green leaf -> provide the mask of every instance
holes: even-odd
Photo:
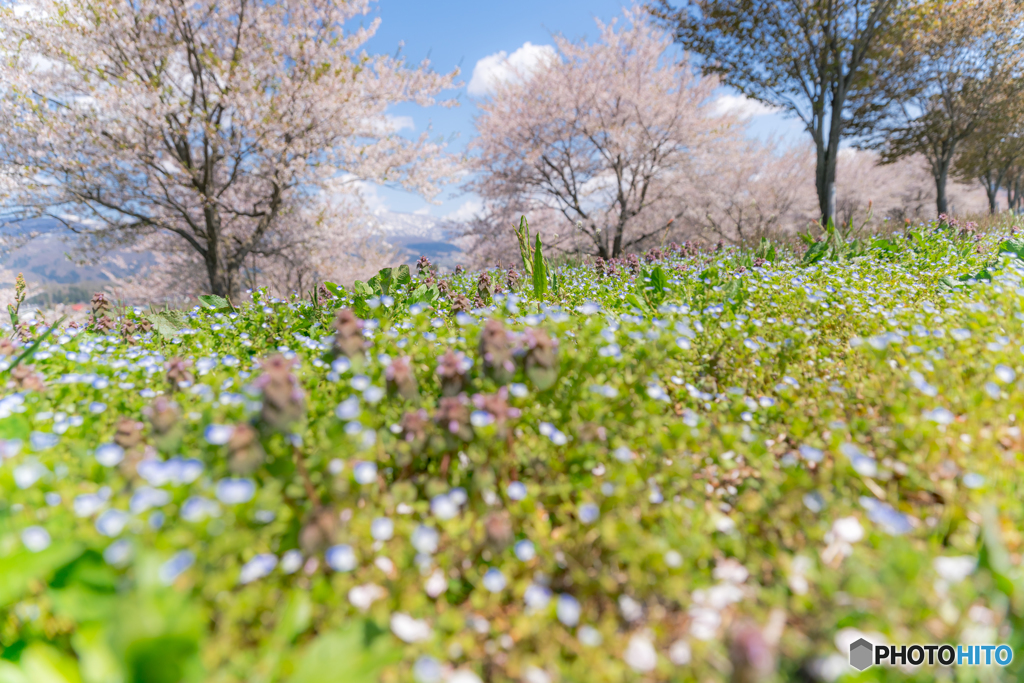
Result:
[[[186,327],[184,314],[176,310],[168,310],[151,314],[144,316],[153,326],[157,333],[164,337],[170,338],[174,336],[182,329]]]
[[[330,282],[323,282],[324,286],[333,296],[337,297],[341,297],[344,293],[344,288],[334,283]]]
[[[231,310],[232,308],[227,299],[216,295],[199,295],[198,300],[203,307],[210,310],[215,311]]]
[[[288,683],[322,683],[328,681],[344,680],[348,683],[375,683],[379,678],[380,671],[387,665],[401,659],[401,649],[394,647],[390,637],[378,637],[367,643],[368,628],[363,623],[357,622],[342,629],[321,635],[309,645],[299,662]]]
[[[410,284],[412,280],[411,272],[409,266],[406,264],[401,264],[396,270],[394,281],[399,286],[406,286]]]
[[[0,608],[19,601],[27,592],[33,580],[47,581],[62,567],[72,562],[82,554],[84,549],[80,544],[55,544],[46,549],[36,553],[24,550],[0,559]]]
[[[1012,238],[1005,241],[1000,245],[999,252],[1002,253],[1011,253],[1019,259],[1024,260],[1024,239],[1018,238]]]
[[[7,307],[13,327],[17,328],[19,321],[17,310],[13,305],[9,304],[8,303]]]
[[[56,648],[42,643],[37,642],[28,646],[21,656],[20,661],[21,668],[32,683],[81,683],[81,678],[76,661],[72,658],[59,652]]]
[[[519,247],[524,270],[527,276],[532,278],[534,267],[534,256],[533,245],[531,244],[529,226],[524,214],[521,218],[518,228],[514,229]]]
[[[379,271],[376,277],[380,285],[380,292],[384,295],[390,295],[393,279],[393,272],[391,268],[384,268]]]
[[[631,292],[625,296],[625,301],[646,313],[650,313],[652,310],[646,301],[639,297],[634,293]]]
[[[78,625],[71,639],[71,643],[79,660],[82,677],[86,683],[105,683],[124,680],[124,673],[119,661],[110,646],[106,629],[100,624]]]
[[[372,297],[374,294],[374,289],[368,284],[358,280],[356,280],[353,285],[355,294],[361,297]]]
[[[539,233],[536,237],[536,242],[534,251],[533,272],[533,282],[535,299],[542,300],[546,292],[547,286],[547,281],[546,264],[542,252],[542,245]]]

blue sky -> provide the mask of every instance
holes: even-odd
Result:
[[[621,0],[521,0],[514,2],[451,0],[378,0],[366,21],[379,16],[382,25],[366,47],[369,53],[394,53],[402,44],[402,53],[413,64],[429,57],[434,70],[445,72],[457,67],[461,70],[462,87],[448,94],[459,100],[460,106],[453,109],[433,108],[427,109],[406,105],[394,107],[391,114],[410,118],[414,129],[405,131],[418,133],[430,126],[435,134],[451,139],[451,150],[461,150],[473,135],[472,122],[477,98],[467,92],[475,67],[483,59],[482,68],[500,62],[500,52],[527,58],[543,46],[552,44],[551,34],[561,34],[571,39],[595,39],[597,35],[595,19],[608,21],[621,14],[624,4]],[[458,187],[450,187],[438,199],[441,203],[434,207],[415,195],[387,188],[378,188],[369,199],[379,207],[396,211],[425,212],[435,216],[445,216],[464,206],[472,198],[458,195]],[[801,138],[798,124],[773,113],[754,117],[751,122],[751,134],[762,135],[777,133],[795,141]]]

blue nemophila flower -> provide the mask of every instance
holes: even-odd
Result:
[[[931,410],[926,411],[923,413],[923,417],[928,420],[935,422],[941,425],[947,425],[952,423],[955,419],[955,415],[949,410],[943,407],[938,407]]]
[[[582,625],[577,632],[577,637],[582,645],[592,648],[600,646],[603,641],[603,637],[598,630],[589,625]]]
[[[97,519],[95,523],[95,527],[98,532],[104,536],[113,537],[120,535],[130,518],[129,514],[123,511],[114,509],[108,509],[101,514]]]
[[[24,546],[31,552],[41,552],[50,546],[51,542],[51,538],[46,529],[40,526],[33,525],[25,528],[21,534],[21,539]]]
[[[283,554],[280,565],[282,572],[286,574],[293,574],[302,566],[303,560],[301,552],[296,549],[290,549]]]
[[[994,372],[998,381],[1004,384],[1008,384],[1014,381],[1016,377],[1016,374],[1014,370],[1008,366],[1000,364],[995,367]]]
[[[803,459],[809,462],[817,463],[822,461],[825,453],[820,449],[807,445],[801,445],[799,448],[799,453]]]
[[[119,464],[124,459],[124,449],[120,446],[114,443],[107,443],[99,446],[95,452],[95,458],[100,464],[109,467],[113,467]]]
[[[612,399],[618,397],[618,391],[616,388],[606,385],[601,385],[595,384],[588,387],[590,391],[606,398]]]
[[[414,664],[413,669],[413,673],[416,683],[440,683],[443,677],[443,670],[440,662],[436,659],[428,655],[421,655]]]
[[[539,431],[542,435],[547,437],[556,445],[560,446],[566,444],[568,440],[565,434],[556,428],[551,423],[545,422],[541,422],[539,426]]]
[[[523,562],[527,562],[531,560],[535,557],[536,553],[534,544],[529,539],[524,539],[517,542],[514,547],[514,552],[517,558]]]
[[[913,527],[908,516],[895,510],[891,505],[870,497],[862,496],[859,500],[860,504],[868,513],[869,518],[891,535],[900,535],[912,531]]]
[[[220,509],[216,502],[201,496],[192,496],[185,500],[181,507],[180,514],[184,520],[195,523],[200,522],[210,517],[215,517],[220,515]]]
[[[529,392],[528,388],[525,384],[521,383],[514,383],[509,386],[509,391],[512,396],[519,398],[525,398]]]
[[[91,493],[89,494],[81,494],[75,497],[73,504],[73,509],[76,516],[81,517],[88,517],[103,509],[106,505],[106,498],[100,495]]]
[[[202,474],[204,466],[201,461],[194,459],[184,459],[177,456],[166,461],[161,461],[154,459],[144,460],[136,466],[137,473],[152,486],[162,486],[167,483],[178,485],[192,483]]]
[[[528,611],[533,612],[544,609],[549,603],[552,596],[552,592],[547,586],[534,582],[529,585],[524,593],[524,601],[527,607]]]
[[[868,477],[874,477],[877,473],[877,463],[874,458],[864,454],[857,446],[848,442],[840,445],[840,450],[850,461],[853,468],[858,474]]]
[[[136,489],[131,498],[129,504],[129,509],[132,514],[140,514],[154,507],[161,507],[170,502],[170,494],[162,489],[152,488],[147,486],[143,486]]]
[[[998,384],[991,381],[985,382],[984,389],[988,396],[994,400],[998,400],[1001,395],[1001,390]]]
[[[578,517],[581,522],[585,524],[591,524],[599,518],[600,514],[600,509],[596,504],[587,502],[581,505],[578,512]]]
[[[985,482],[985,477],[977,473],[965,473],[962,478],[962,483],[966,488],[973,489],[981,488]]]
[[[454,518],[458,513],[458,505],[453,501],[449,495],[445,494],[439,494],[432,497],[430,505],[431,513],[436,517],[442,520],[446,520]]]
[[[448,495],[454,504],[458,506],[464,505],[468,500],[468,496],[466,490],[461,487],[454,487],[449,491]]]
[[[19,489],[26,489],[34,485],[40,479],[49,474],[49,470],[41,464],[35,461],[28,461],[16,467],[13,472],[15,483]]]
[[[579,621],[581,613],[581,606],[577,599],[567,593],[563,593],[558,596],[556,604],[556,617],[564,626],[573,627],[577,625]]]
[[[49,492],[45,494],[44,498],[48,506],[55,507],[61,504],[62,500],[61,495],[55,492]]]
[[[377,517],[371,523],[371,535],[375,540],[382,541],[390,540],[393,536],[394,532],[394,522],[390,518],[384,517]]]
[[[439,544],[439,535],[436,529],[423,525],[419,525],[413,532],[411,536],[410,541],[414,549],[420,554],[430,555],[436,552]]]
[[[270,574],[277,565],[278,559],[275,555],[267,553],[262,553],[256,555],[251,559],[241,568],[239,578],[239,583],[243,584],[247,584],[264,577]]]
[[[486,427],[494,422],[494,416],[485,411],[477,410],[472,413],[470,417],[470,422],[472,426],[479,428]]]
[[[107,408],[107,404],[100,402],[92,402],[89,406],[89,411],[94,414],[98,414],[103,413]]]
[[[164,584],[169,585],[174,582],[177,578],[191,567],[195,561],[195,555],[190,551],[184,550],[177,553],[162,565],[159,571],[159,578]]]
[[[377,477],[377,464],[372,462],[364,461],[356,464],[352,471],[356,482],[362,485],[370,484],[376,481]]]
[[[803,503],[810,511],[816,514],[820,512],[824,509],[825,505],[824,499],[820,493],[816,491],[812,491],[803,496]]]
[[[30,435],[30,445],[34,451],[40,451],[47,450],[54,447],[59,443],[60,439],[59,435],[55,434],[33,431]]]
[[[510,499],[516,501],[523,500],[527,495],[527,488],[522,482],[514,481],[509,484],[507,488],[507,494]]]
[[[245,503],[252,499],[255,494],[256,489],[255,484],[251,479],[243,478],[226,478],[218,481],[216,485],[216,496],[222,503],[231,505]]]
[[[635,454],[626,446],[620,446],[612,451],[612,456],[620,462],[630,462],[635,458]]]
[[[209,424],[204,431],[204,436],[207,442],[213,445],[224,445],[228,443],[234,431],[234,427],[229,425]]]
[[[485,574],[482,579],[483,586],[490,592],[494,593],[502,591],[507,586],[507,579],[501,571],[492,567]]]
[[[325,554],[325,559],[327,563],[334,571],[341,572],[349,572],[356,568],[357,562],[354,551],[350,545],[345,544],[341,544],[330,547]]]
[[[124,539],[120,539],[112,543],[104,550],[103,555],[105,561],[110,565],[116,567],[123,567],[127,565],[133,554],[133,547],[130,541]]]

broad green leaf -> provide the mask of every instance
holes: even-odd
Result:
[[[344,293],[344,288],[334,283],[330,282],[323,282],[324,286],[330,293],[336,297],[341,297]]]
[[[21,550],[0,560],[0,607],[6,606],[18,601],[25,595],[34,580],[48,581],[58,569],[67,565],[81,555],[84,549],[77,543],[53,544],[48,548],[36,553],[25,550]]]
[[[180,318],[177,311],[165,311],[146,315],[145,317],[153,326],[157,333],[164,337],[172,337],[185,327],[182,317]]]
[[[383,667],[401,659],[401,650],[394,645],[390,636],[377,637],[367,644],[367,632],[363,623],[355,622],[341,630],[326,633],[320,636],[307,647],[288,683],[323,683],[342,680],[346,683],[376,683]]]
[[[32,683],[82,683],[82,679],[79,673],[77,663],[74,658],[64,655],[52,646],[37,642],[28,646],[21,656],[20,661],[21,669]]]
[[[125,675],[121,665],[110,646],[106,630],[102,624],[79,625],[71,637],[71,643],[80,661],[80,673],[85,683],[123,683]]]
[[[227,299],[216,295],[198,295],[198,299],[204,308],[215,311],[230,310],[231,307]]]
[[[400,286],[407,286],[412,280],[411,272],[409,266],[406,264],[401,264],[396,270],[395,278],[395,283]]]
[[[372,297],[374,294],[374,289],[366,283],[356,280],[353,286],[355,294],[361,297]]]

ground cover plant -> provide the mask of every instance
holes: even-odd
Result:
[[[1009,225],[983,234],[945,219],[889,236],[850,241],[834,230],[799,252],[765,242],[755,249],[671,245],[619,260],[555,266],[522,224],[519,267],[442,275],[427,262],[383,272],[350,290],[331,283],[284,302],[257,291],[242,302],[208,296],[185,312],[120,308],[98,295],[83,326],[28,317],[14,305],[0,345],[0,681],[7,683],[234,681],[397,681],[848,680],[1017,680],[1024,657],[1020,408],[1024,390],[1024,244]],[[1009,669],[849,669],[846,647],[863,632],[895,643],[1008,642],[1018,655]]]

